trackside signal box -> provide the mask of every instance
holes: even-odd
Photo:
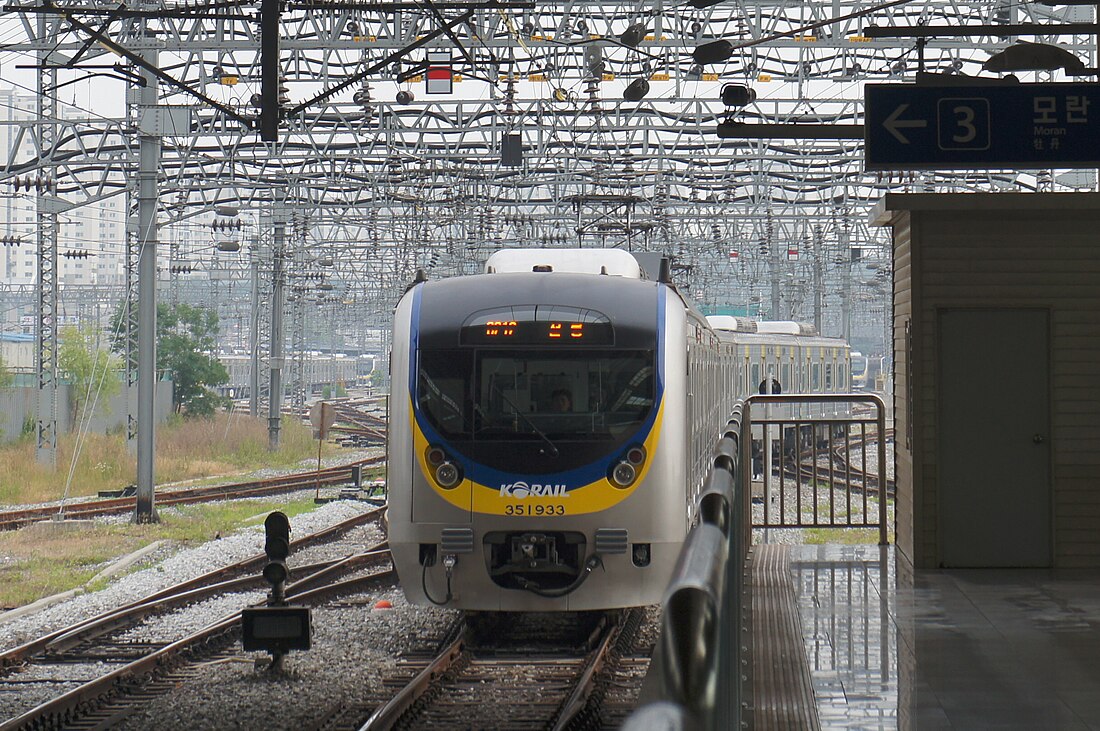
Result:
[[[244,651],[263,651],[284,654],[292,650],[311,650],[311,615],[309,607],[268,607],[248,608],[242,611],[243,639],[242,643]]]
[[[242,643],[244,651],[266,651],[272,655],[271,670],[278,672],[281,668],[283,655],[292,650],[310,650],[312,631],[310,607],[287,606],[285,593],[289,572],[286,561],[290,551],[290,525],[287,516],[276,510],[265,519],[265,550],[268,560],[261,573],[272,586],[266,607],[253,607],[242,610]]]

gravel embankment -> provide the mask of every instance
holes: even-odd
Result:
[[[286,658],[286,672],[278,677],[256,668],[255,661],[267,658],[263,653],[241,654],[203,666],[196,676],[165,695],[148,700],[140,711],[115,728],[136,731],[151,729],[212,730],[232,728],[272,731],[311,728],[337,708],[363,706],[371,709],[393,693],[381,681],[396,667],[398,655],[416,646],[419,638],[431,637],[450,624],[456,612],[432,607],[409,607],[399,590],[388,589],[356,606],[342,605],[334,609],[315,609],[313,613],[313,646],[310,651],[293,653]],[[394,609],[372,610],[373,601],[388,598]]]
[[[184,550],[168,545],[151,555],[143,562],[147,567],[117,579],[101,591],[80,595],[31,615],[14,619],[0,626],[3,631],[0,648],[8,649],[50,631],[142,598],[159,590],[262,552],[264,540],[263,525],[257,525],[189,549]],[[372,509],[370,504],[350,501],[339,501],[319,506],[316,510],[292,518],[292,539],[311,533]],[[336,556],[324,553],[344,555],[349,552],[349,546],[344,544],[342,549],[334,546],[306,549],[291,557],[291,566]],[[381,532],[376,530],[370,546],[382,539]],[[296,496],[292,494],[282,497],[288,502]],[[126,520],[116,516],[102,520]],[[263,498],[268,504],[273,498]]]
[[[385,588],[369,596],[345,597],[332,606],[313,610],[313,650],[293,653],[286,659],[287,672],[277,677],[257,668],[257,661],[267,660],[265,653],[244,653],[237,644],[228,648],[228,656],[204,664],[167,694],[146,700],[140,711],[113,727],[123,729],[253,729],[297,731],[312,727],[341,707],[373,708],[392,695],[394,689],[382,684],[403,655],[425,649],[425,644],[451,624],[458,612],[434,607],[410,606],[398,588]],[[99,592],[83,595],[2,626],[4,647],[10,647],[45,632],[148,595],[154,591],[262,551],[263,528],[259,525],[190,549],[167,552],[148,558],[148,567],[121,578]],[[253,591],[205,600],[183,610],[154,618],[116,638],[121,641],[164,642],[211,623],[264,597],[264,591]],[[62,683],[58,667],[29,668],[18,675],[23,685],[17,694],[0,694],[0,719],[10,718],[106,670],[102,664],[66,665]],[[291,566],[341,556],[377,543],[383,536],[375,526],[357,529],[337,543],[302,550],[291,557]],[[365,503],[338,500],[292,519],[293,539],[373,508]],[[648,621],[639,632],[639,643],[649,647],[656,640],[658,609],[649,608]],[[377,600],[390,601],[393,609],[374,609]]]

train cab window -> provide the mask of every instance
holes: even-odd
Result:
[[[421,351],[417,398],[420,413],[446,437],[457,440],[484,441],[537,441],[547,439],[612,440],[636,430],[654,408],[656,395],[655,355],[652,351],[534,350],[493,350],[476,351],[467,349]]]
[[[421,351],[417,391],[417,404],[420,411],[428,418],[429,422],[445,436],[456,437],[470,432],[472,427],[472,414],[467,387],[469,354],[456,350]]]

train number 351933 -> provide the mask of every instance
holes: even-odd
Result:
[[[560,505],[526,504],[521,503],[517,504],[510,504],[505,507],[505,515],[522,516],[551,516],[555,515],[560,516],[566,515],[565,506]]]

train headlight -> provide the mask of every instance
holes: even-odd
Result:
[[[427,462],[434,467],[440,466],[445,461],[446,456],[443,450],[437,446],[430,446],[426,453]]]
[[[459,469],[452,463],[448,461],[443,461],[435,470],[435,478],[438,484],[444,488],[454,488],[460,481],[461,477]]]
[[[625,488],[633,484],[637,476],[637,472],[634,466],[625,460],[615,465],[611,475],[612,482],[617,486]]]
[[[462,480],[462,471],[459,466],[450,460],[443,448],[437,445],[429,445],[424,454],[428,469],[436,483],[444,489],[450,489],[456,487]]]
[[[610,475],[610,480],[616,487],[625,488],[630,486],[637,480],[639,471],[646,459],[647,454],[644,446],[640,444],[634,444],[628,448],[624,456],[613,468]]]

